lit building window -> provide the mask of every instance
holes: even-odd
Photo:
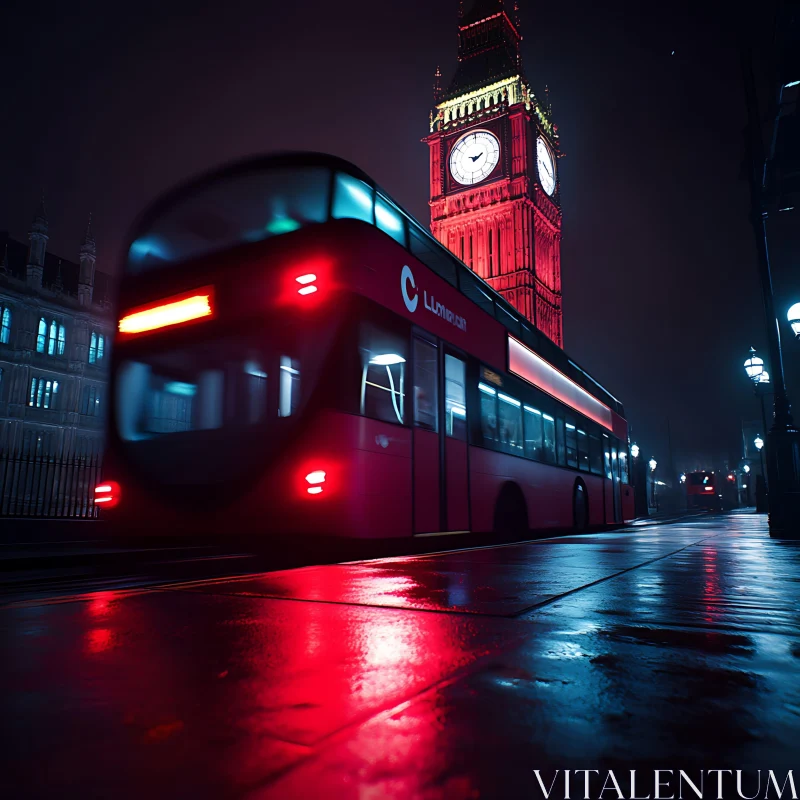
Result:
[[[36,349],[37,353],[43,353],[47,352],[48,355],[64,355],[65,351],[65,326],[52,319],[48,327],[46,318],[40,318],[38,326]]]
[[[35,377],[31,379],[29,402],[29,406],[38,408],[55,409],[57,396],[59,385],[58,381]]]
[[[36,350],[39,353],[44,353],[45,351],[47,335],[47,324],[45,319],[41,318],[39,321],[38,330]]]
[[[5,307],[2,312],[2,324],[0,328],[0,343],[7,344],[10,342],[11,318],[11,312],[9,308]]]
[[[94,364],[102,360],[104,351],[104,336],[94,331],[92,331],[90,339],[89,356],[89,363]]]
[[[99,415],[100,398],[98,390],[95,386],[87,386],[84,390],[82,413],[88,416],[95,416]]]

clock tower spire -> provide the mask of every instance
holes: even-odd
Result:
[[[561,217],[557,163],[560,153],[556,126],[552,123],[549,100],[543,105],[534,95],[522,69],[517,3],[512,0],[462,0],[459,7],[458,67],[448,89],[437,92],[427,143],[430,149],[430,200],[432,233],[559,346],[563,344],[560,259]]]

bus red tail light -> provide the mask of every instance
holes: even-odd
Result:
[[[307,273],[295,278],[295,281],[302,286],[297,291],[299,294],[304,296],[318,291],[318,287],[314,283],[317,279],[317,275],[313,273]]]
[[[106,481],[96,486],[94,490],[95,502],[96,506],[106,509],[113,508],[119,504],[121,496],[121,492],[120,485],[114,481]]]
[[[306,490],[309,495],[318,495],[323,493],[323,488],[322,484],[326,483],[327,473],[323,470],[315,470],[306,474],[305,479],[306,483],[310,484]]]
[[[155,331],[163,328],[187,323],[213,317],[214,313],[213,287],[207,286],[184,294],[171,297],[150,305],[131,310],[119,320],[119,333],[126,335],[132,335]]]

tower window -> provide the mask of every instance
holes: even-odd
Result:
[[[493,231],[490,229],[488,233],[488,249],[489,271],[489,275],[491,278],[494,274],[494,265],[493,242]]]
[[[473,236],[470,232],[469,241],[469,265],[472,269],[473,265]]]
[[[497,233],[497,264],[498,268],[497,271],[498,275],[502,274],[503,268],[502,250],[501,239],[501,228],[498,228]]]
[[[462,232],[460,239],[460,257],[462,261],[464,261],[465,251],[465,249],[464,236]]]

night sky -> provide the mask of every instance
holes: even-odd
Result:
[[[74,261],[89,211],[93,211],[99,270],[116,271],[127,225],[151,197],[185,177],[235,158],[282,149],[311,149],[331,152],[357,163],[417,218],[428,224],[427,135],[433,74],[438,64],[448,80],[456,65],[457,0],[385,2],[161,2],[65,4],[43,1],[12,6],[1,48],[4,109],[0,131],[0,226],[19,238],[25,237],[42,185],[46,193],[52,251]],[[625,403],[634,439],[666,465],[668,418],[679,467],[681,454],[740,454],[740,419],[759,416],[742,367],[748,346],[766,347],[746,184],[741,175],[744,111],[735,27],[745,21],[755,37],[769,30],[769,16],[740,18],[736,5],[725,2],[598,2],[521,0],[525,70],[540,97],[547,83],[565,157],[560,161],[563,213],[562,259],[566,350]],[[776,252],[775,277],[779,314],[800,297],[800,281],[785,249]],[[800,409],[800,346],[783,336],[791,392]]]

